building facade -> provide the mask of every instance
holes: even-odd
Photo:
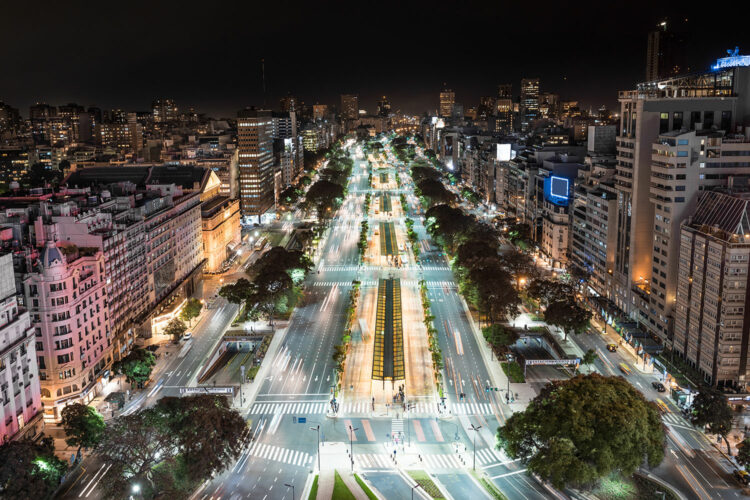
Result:
[[[238,117],[239,181],[239,193],[242,215],[246,217],[259,217],[271,208],[274,202],[273,153],[272,119],[270,111],[251,109],[239,111]]]

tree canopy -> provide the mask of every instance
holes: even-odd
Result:
[[[184,321],[179,318],[173,318],[167,325],[164,330],[164,334],[172,337],[175,341],[179,339],[187,330],[187,326]]]
[[[344,187],[328,180],[323,179],[314,183],[309,189],[306,195],[305,203],[308,208],[316,208],[319,219],[327,219],[332,217],[334,211],[344,199]]]
[[[147,350],[140,348],[134,348],[127,356],[113,365],[113,369],[118,373],[124,374],[128,382],[132,384],[136,384],[139,388],[149,379],[153,368],[156,362],[154,354]]]
[[[574,297],[565,297],[550,303],[544,313],[544,319],[548,324],[556,326],[564,330],[566,339],[569,332],[578,333],[582,331],[588,326],[591,315],[590,311],[578,304]]]
[[[731,455],[731,447],[727,437],[732,427],[732,410],[725,395],[716,389],[712,388],[702,388],[693,400],[691,407],[690,422],[697,427],[707,427],[709,432],[721,436],[724,440]]]
[[[130,415],[117,418],[108,425],[97,451],[112,468],[104,488],[107,496],[113,498],[126,498],[133,484],[139,484],[145,497],[184,498],[201,482],[224,470],[238,458],[250,439],[250,433],[245,421],[237,411],[230,408],[226,398],[208,395],[198,395],[185,397],[166,397],[159,400],[154,406]]]
[[[433,206],[441,204],[451,204],[455,202],[455,195],[445,187],[441,181],[432,179],[425,179],[415,184],[415,191],[417,195],[425,198],[429,206]]]
[[[572,379],[548,383],[523,412],[514,413],[498,431],[498,443],[513,459],[521,459],[529,471],[552,483],[556,487],[589,485],[613,471],[620,471],[629,476],[646,461],[651,468],[660,464],[664,456],[665,437],[663,425],[655,403],[647,401],[641,393],[621,377],[606,377],[596,374],[576,376]]]
[[[0,498],[14,499],[27,498],[43,499],[48,497],[58,486],[61,478],[67,469],[67,464],[55,456],[53,438],[44,438],[38,443],[26,440],[6,442],[0,446]]]
[[[184,321],[190,323],[194,319],[198,317],[203,307],[202,302],[196,298],[192,297],[187,300],[180,313],[180,318]]]
[[[66,443],[71,446],[76,446],[79,453],[82,448],[92,448],[96,446],[102,438],[105,428],[105,424],[102,416],[93,407],[79,403],[75,403],[64,407],[61,413],[61,423],[66,435]]]

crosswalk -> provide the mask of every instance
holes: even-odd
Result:
[[[249,455],[252,456],[262,458],[267,460],[271,460],[297,466],[307,466],[311,461],[313,456],[307,453],[301,451],[269,445],[264,443],[257,442],[250,448]]]
[[[487,415],[493,413],[491,405],[487,403],[474,403],[466,402],[464,403],[455,403],[448,406],[448,410],[454,414],[463,415]]]
[[[291,402],[269,403],[255,403],[251,409],[250,414],[268,414],[272,415],[281,414],[303,415],[326,414],[330,408],[328,402]],[[340,403],[339,414],[351,415],[372,413],[372,404],[365,402]],[[491,414],[492,412],[489,404],[480,404],[460,403],[455,407],[459,408],[454,413],[471,415],[476,414]],[[410,415],[423,414],[434,415],[437,411],[437,403],[414,403]],[[395,406],[394,410],[400,411],[400,406]]]
[[[328,403],[313,402],[311,403],[299,402],[297,403],[255,403],[251,410],[250,414],[293,414],[302,415],[325,414],[329,406]]]
[[[662,415],[662,419],[667,423],[675,425],[686,426],[690,425],[686,420],[677,414],[669,412],[671,413],[666,413]]]
[[[377,266],[365,265],[361,267],[357,265],[322,265],[322,271],[330,271],[335,272],[348,271],[350,272],[359,270],[366,271],[379,270],[383,267]],[[421,266],[413,264],[408,264],[400,267],[403,270],[414,270],[437,271],[449,271],[451,267],[444,265],[427,265]]]
[[[352,286],[352,281],[316,281],[311,285],[317,287],[331,287],[335,286],[342,287],[348,287]],[[446,288],[453,289],[457,288],[456,282],[450,281],[426,281],[426,286],[429,288]],[[360,280],[360,286],[364,288],[376,286],[378,282],[375,280]],[[411,287],[420,285],[418,280],[401,280],[402,287]]]
[[[443,454],[421,454],[421,465],[428,469],[458,469],[471,466],[473,458],[471,449],[468,449],[460,454],[455,453]],[[390,455],[381,453],[375,454],[363,454],[355,453],[355,465],[362,468],[369,469],[388,469],[397,467],[400,457],[396,454],[397,462],[395,463]],[[477,465],[482,466],[486,466],[507,460],[502,455],[500,451],[487,448],[483,448],[476,451],[476,457]]]
[[[394,435],[398,435],[399,433],[403,434],[404,428],[404,423],[403,419],[398,418],[398,419],[394,418],[393,420],[392,418],[391,434]]]

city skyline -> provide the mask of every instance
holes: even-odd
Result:
[[[193,28],[204,4],[159,5],[137,10],[138,5],[110,20],[108,11],[49,3],[41,8],[57,21],[42,32],[35,31],[32,13],[18,3],[9,6],[0,31],[0,43],[15,50],[6,53],[5,72],[16,77],[0,79],[0,99],[26,112],[35,101],[56,104],[78,102],[86,106],[143,110],[157,97],[172,97],[185,109],[192,108],[214,117],[232,117],[248,104],[263,107],[261,59],[265,59],[266,107],[276,109],[280,98],[290,92],[308,103],[338,104],[338,94],[359,93],[363,108],[374,114],[378,97],[388,94],[395,110],[416,114],[437,109],[436,96],[445,81],[456,93],[456,100],[468,108],[503,83],[513,83],[516,98],[521,78],[540,77],[543,92],[554,92],[568,99],[579,100],[585,108],[614,107],[617,92],[645,79],[647,35],[664,19],[685,18],[700,44],[694,43],[688,56],[691,67],[702,71],[728,49],[750,43],[738,19],[721,19],[722,30],[711,31],[719,12],[661,11],[652,7],[621,9],[581,5],[575,12],[558,5],[536,12],[518,5],[500,9],[487,5],[456,9],[440,4],[401,4],[393,17],[384,16],[384,23],[366,23],[344,7],[321,10],[305,4],[282,11],[266,5],[247,13],[239,6],[214,13],[221,28],[211,32],[201,16],[202,26]],[[361,44],[338,43],[341,26],[358,33]],[[258,22],[244,27],[241,20],[251,14]],[[591,85],[592,70],[596,75],[596,85]],[[699,36],[708,30],[710,37]]]

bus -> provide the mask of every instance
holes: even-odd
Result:
[[[259,250],[263,249],[267,241],[267,239],[265,236],[261,237],[255,242],[255,247],[254,245],[255,250]]]

